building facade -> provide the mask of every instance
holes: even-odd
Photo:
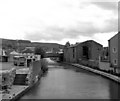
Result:
[[[103,47],[103,49],[101,53],[101,61],[105,62],[109,62],[109,48],[107,47]]]
[[[0,51],[0,62],[8,62],[8,56],[5,50],[1,48]]]
[[[64,48],[63,51],[63,57],[64,61],[73,63],[74,61],[74,63],[77,62],[77,50],[76,46],[78,45],[71,45],[67,43]]]
[[[103,48],[104,47],[100,44],[92,40],[90,40],[80,43],[78,43],[74,45],[70,46],[72,45],[68,46],[65,46],[64,51],[64,60],[67,62],[72,62],[79,63],[85,65],[97,67],[98,66],[99,58],[101,52]]]
[[[100,44],[92,40],[89,40],[84,42],[80,44],[79,44],[77,49],[78,53],[77,52],[78,59],[77,62],[78,60],[80,64],[86,65],[92,67],[99,67],[99,57],[103,48],[104,47]]]
[[[114,36],[109,40],[108,41],[109,45],[109,49],[110,57],[109,56],[110,63],[110,67],[113,68],[114,68],[114,72],[115,72],[119,73],[118,72],[120,73],[120,32]]]

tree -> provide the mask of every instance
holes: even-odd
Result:
[[[69,40],[67,43],[66,41],[65,47],[69,47],[70,45]]]
[[[44,73],[48,70],[47,63],[46,59],[43,59],[46,57],[46,53],[43,48],[39,47],[36,47],[34,53],[37,55],[41,55],[41,69],[43,72]]]
[[[34,54],[39,55],[41,55],[41,58],[45,58],[46,54],[44,50],[42,50],[44,49],[40,47],[36,47],[34,53]]]
[[[10,43],[9,45],[8,43],[7,48],[12,49],[12,45]]]

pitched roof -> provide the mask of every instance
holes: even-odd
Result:
[[[120,34],[120,32],[119,32],[116,34],[107,41],[109,41],[114,38],[119,36],[117,35]]]
[[[93,42],[101,46],[103,46],[103,45],[93,40],[88,40],[86,41],[77,43],[70,46],[70,48],[73,48],[81,44],[89,42]]]
[[[22,53],[33,53],[35,52],[28,48],[24,50],[23,49]]]
[[[19,53],[15,51],[11,51],[13,52],[10,52],[10,54],[19,54]]]
[[[83,42],[80,44],[88,42],[93,42],[101,46],[103,46],[103,45],[93,40],[88,40]]]

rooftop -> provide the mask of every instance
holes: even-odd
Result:
[[[89,42],[93,42],[100,45],[100,46],[104,46],[103,45],[93,40],[88,40],[81,43],[81,44]]]
[[[22,53],[34,53],[34,51],[28,48],[24,50],[23,49]]]
[[[89,42],[93,42],[102,46],[104,46],[99,43],[93,40],[88,40],[86,41],[77,43],[70,46],[71,47],[75,47],[79,45],[80,44],[86,43]]]
[[[118,36],[119,33],[120,35],[120,32],[117,33],[117,34],[112,37],[107,41],[109,41],[114,38]]]

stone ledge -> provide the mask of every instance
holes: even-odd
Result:
[[[92,72],[103,76],[115,81],[119,83],[120,83],[120,78],[111,74],[103,72],[103,71],[96,70],[92,68],[78,64],[73,63],[69,63],[63,62],[66,64],[72,65],[73,66],[80,67],[81,68]]]

